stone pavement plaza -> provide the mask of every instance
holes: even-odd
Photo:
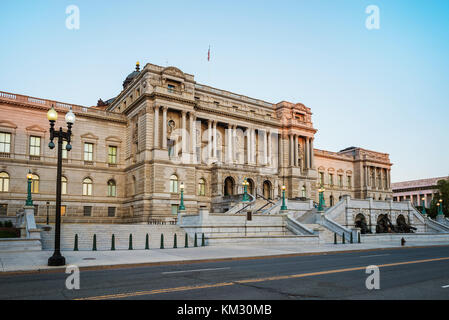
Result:
[[[169,249],[131,250],[101,251],[62,251],[68,264],[75,265],[82,268],[88,267],[99,268],[110,266],[166,263],[171,264],[212,260],[276,256],[300,254],[327,253],[358,250],[372,250],[377,249],[400,248],[400,241],[386,241],[381,243],[341,244],[324,244],[307,246],[303,245],[299,246],[294,244],[224,244],[215,246]],[[3,272],[26,271],[44,271],[54,269],[58,269],[62,267],[47,267],[47,260],[52,254],[51,250],[41,251],[15,252],[0,252],[0,276]],[[404,247],[434,246],[449,245],[449,241],[407,241]]]

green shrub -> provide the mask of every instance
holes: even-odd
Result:
[[[0,228],[3,227],[3,223],[4,222],[0,221]]]
[[[9,228],[13,227],[13,225],[11,221],[5,221],[4,226],[4,227]]]

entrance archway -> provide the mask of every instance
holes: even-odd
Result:
[[[355,218],[355,226],[361,229],[361,234],[371,233],[371,232],[367,224],[365,216],[363,214],[359,213]]]
[[[226,196],[230,196],[234,195],[234,189],[235,183],[233,178],[231,177],[227,177],[224,182],[224,195]]]
[[[266,179],[263,183],[263,194],[264,198],[269,199],[271,199],[271,182],[267,180]]]
[[[330,206],[332,207],[334,204],[334,198],[331,194],[329,201],[330,201]]]

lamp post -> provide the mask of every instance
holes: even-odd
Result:
[[[422,197],[422,215],[425,216],[426,214],[425,201],[425,197]]]
[[[181,212],[181,210],[185,210],[184,202],[183,197],[184,190],[184,186],[183,182],[181,182],[180,187],[181,193],[181,197],[179,209]]]
[[[324,187],[321,186],[319,190],[318,189],[319,193],[319,200],[318,211],[323,211],[324,205],[325,205],[324,196],[324,191],[325,191]]]
[[[437,204],[438,208],[438,215],[443,215],[442,204],[443,200],[441,199],[440,198]]]
[[[60,248],[60,235],[61,213],[61,188],[62,166],[62,152],[63,140],[67,141],[66,150],[69,151],[72,149],[71,143],[71,130],[72,126],[75,122],[75,116],[71,109],[66,113],[65,118],[68,128],[66,132],[64,132],[61,126],[57,131],[54,128],[58,115],[53,106],[47,113],[47,117],[50,123],[50,137],[49,148],[52,149],[55,147],[54,138],[58,138],[57,160],[56,195],[56,205],[55,228],[55,238],[54,253],[48,260],[48,266],[60,266],[65,265],[65,258],[61,255]]]
[[[243,194],[242,202],[247,202],[249,201],[249,197],[247,191],[247,190],[249,183],[246,178],[245,178],[242,184],[243,184],[244,188],[244,196]]]
[[[31,172],[31,170],[30,169],[27,175],[27,193],[26,206],[33,206],[33,203],[31,193],[31,187],[33,175]]]
[[[285,201],[285,192],[286,188],[284,184],[281,188],[282,190],[282,205],[280,210],[287,210],[287,207]]]

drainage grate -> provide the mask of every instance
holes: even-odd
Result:
[[[96,258],[83,258],[83,260],[96,260]]]

